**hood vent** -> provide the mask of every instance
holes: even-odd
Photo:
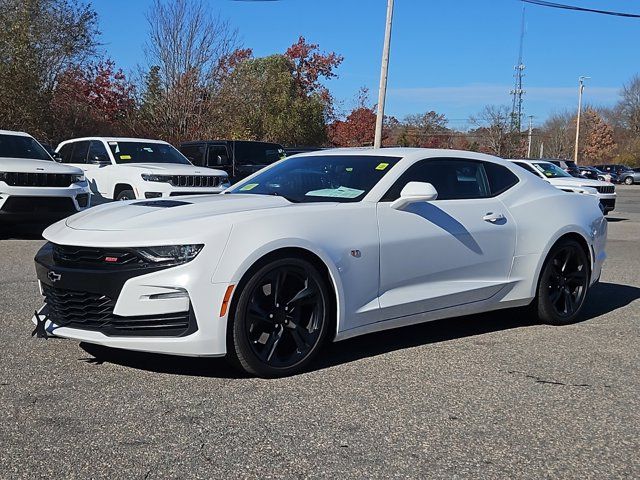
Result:
[[[168,208],[192,204],[189,202],[173,200],[153,200],[151,201],[144,201],[132,203],[131,205],[151,207],[162,208]]]

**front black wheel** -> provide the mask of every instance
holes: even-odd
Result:
[[[249,373],[263,377],[273,377],[290,375],[299,372],[314,358],[323,343],[327,333],[330,311],[330,296],[325,281],[315,266],[305,260],[297,258],[285,258],[270,262],[257,270],[244,285],[234,309],[232,326],[232,340],[229,353],[233,362]]]
[[[544,264],[539,281],[536,300],[537,313],[539,318],[542,322],[554,325],[564,325],[574,322],[581,312],[586,296],[589,284],[589,260],[583,246],[574,240],[567,239],[559,242],[552,248]]]
[[[135,194],[132,190],[123,190],[123,191],[119,193],[116,199],[118,201],[123,201],[132,200],[136,199]]]

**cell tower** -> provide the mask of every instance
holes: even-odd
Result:
[[[513,98],[512,102],[511,121],[511,129],[514,131],[521,131],[523,96],[526,92],[523,88],[523,81],[525,66],[523,63],[523,46],[525,30],[525,8],[523,5],[521,23],[521,30],[519,50],[518,63],[514,68],[515,70],[515,86],[510,92]]]

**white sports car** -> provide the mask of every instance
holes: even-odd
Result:
[[[273,164],[218,195],[110,203],[73,216],[48,228],[43,235],[48,241],[34,259],[46,305],[33,317],[37,332],[125,349],[193,356],[225,356],[250,373],[266,377],[293,374],[306,366],[326,340],[337,341],[359,335],[430,320],[529,305],[542,322],[559,325],[574,321],[580,313],[589,287],[598,280],[605,255],[607,224],[594,196],[563,192],[513,164],[491,156],[461,151],[417,149],[340,149],[297,155]]]

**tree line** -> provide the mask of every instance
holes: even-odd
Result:
[[[126,73],[101,52],[98,16],[90,5],[80,0],[0,0],[0,117],[0,128],[24,130],[52,144],[64,139],[88,135],[156,137],[173,143],[204,138],[224,138],[273,141],[289,146],[368,146],[374,141],[376,106],[369,102],[367,89],[360,90],[354,107],[344,113],[325,84],[334,76],[344,57],[334,52],[325,52],[302,36],[284,52],[258,58],[240,43],[238,32],[224,19],[213,13],[205,0],[155,0],[146,15],[149,32],[143,50],[144,61],[134,72]],[[508,106],[488,105],[469,119],[467,130],[451,128],[446,117],[432,110],[403,118],[385,117],[383,135],[383,145],[465,149],[509,157],[525,157],[528,147],[527,131],[514,131]],[[640,76],[623,86],[618,104],[608,109],[588,106],[582,116],[579,155],[582,163],[596,164],[612,161],[635,164],[640,157]],[[532,156],[572,158],[576,118],[574,111],[553,115],[532,133]]]

